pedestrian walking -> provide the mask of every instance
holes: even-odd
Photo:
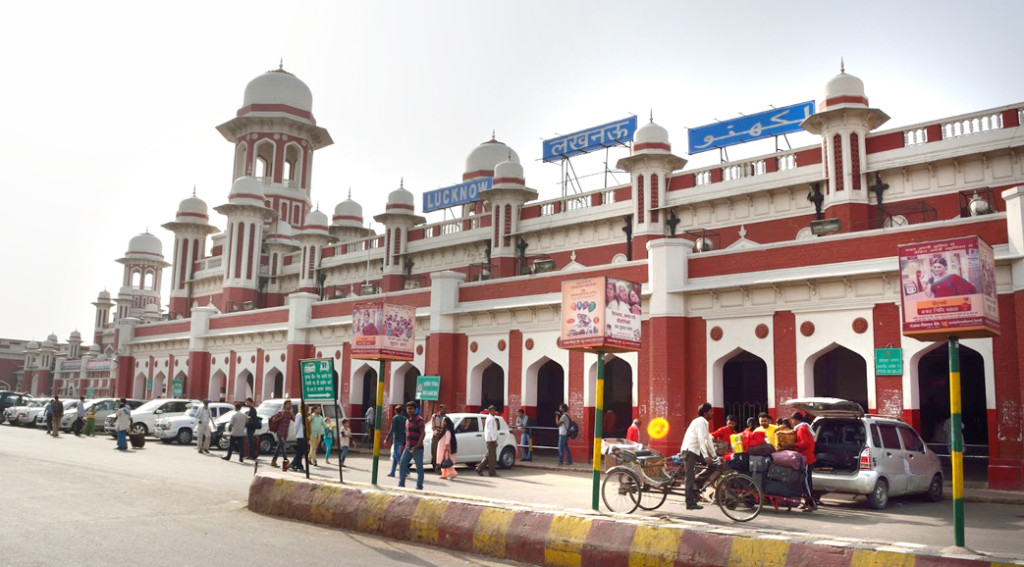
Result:
[[[442,426],[444,417],[447,415],[447,409],[444,403],[439,404],[436,412],[431,417],[429,425],[432,433],[432,438],[437,438],[443,434]],[[440,470],[437,465],[438,461],[436,459],[436,451],[429,455],[432,467],[432,470],[436,471]],[[416,415],[419,415],[418,410]]]
[[[558,461],[559,465],[572,465],[573,461],[570,449],[568,444],[571,421],[567,405],[563,403],[560,405],[559,409],[556,413],[556,421],[558,424]]]
[[[422,490],[424,481],[423,450],[423,443],[425,422],[422,417],[416,414],[416,403],[411,401],[406,404],[407,419],[406,424],[406,441],[399,472],[399,487],[405,487],[405,478],[409,475],[410,463],[415,461],[417,469],[417,490]]]
[[[85,422],[86,410],[85,408],[86,404],[84,396],[80,396],[79,402],[76,407],[76,418],[71,427],[71,429],[75,436],[81,437]]]
[[[391,456],[392,458],[392,465],[391,472],[386,476],[394,477],[401,460],[405,444],[406,419],[405,410],[403,406],[397,404],[391,423],[391,427],[385,440],[392,442]]]
[[[243,451],[244,452],[243,444],[245,441],[245,427],[248,419],[246,413],[242,411],[242,404],[235,403],[235,412],[230,419],[227,428],[230,433],[230,439],[228,451],[226,456],[222,457],[223,460],[229,460],[237,447],[239,462],[244,463]]]
[[[309,447],[307,442],[308,422],[306,417],[300,408],[300,410],[295,417],[295,437],[296,441],[295,452],[295,457],[291,463],[290,470],[297,472],[304,472],[308,464],[308,460],[304,464],[303,459],[307,457]]]
[[[703,509],[698,503],[699,493],[698,486],[711,474],[712,468],[705,469],[700,475],[694,474],[697,460],[702,459],[708,464],[712,462],[716,455],[710,431],[710,425],[706,417],[712,407],[710,403],[705,402],[698,409],[698,416],[691,421],[684,435],[680,451],[684,457],[685,468],[686,510],[692,510]]]
[[[453,421],[447,416],[443,416],[440,430],[442,433],[440,437],[433,437],[438,440],[436,451],[436,461],[440,468],[441,474],[440,478],[453,481],[458,475],[455,469],[457,451],[458,451],[457,441]]]
[[[324,417],[325,432],[324,436],[325,454],[325,464],[330,465],[330,458],[334,437],[336,434],[336,423],[328,417]]]
[[[515,427],[519,436],[521,457],[520,461],[532,461],[532,420],[521,407],[517,411],[517,416],[515,422]]]
[[[52,433],[53,437],[59,437],[60,426],[64,411],[64,406],[62,401],[60,401],[59,397],[55,395],[53,399],[52,408]]]
[[[257,459],[259,454],[259,446],[255,438],[255,433],[262,425],[262,421],[258,414],[257,410],[251,397],[247,397],[245,401],[247,419],[245,429],[247,441],[248,456],[252,459]]]
[[[795,425],[794,430],[796,434],[796,450],[805,457],[805,463],[804,502],[800,509],[806,512],[814,512],[818,506],[813,493],[813,485],[812,476],[813,466],[816,461],[815,452],[815,439],[806,415],[800,412],[795,412],[791,417],[791,421]]]
[[[54,401],[51,397],[51,400],[46,403],[43,410],[45,429],[46,434],[51,435],[52,425],[53,409],[54,405]]]
[[[307,457],[307,461],[314,466],[319,466],[317,453],[325,431],[325,424],[321,405],[313,407],[309,422],[310,428],[309,435],[309,449]]]
[[[197,452],[201,454],[210,454],[209,448],[212,435],[213,422],[212,413],[209,408],[209,399],[204,399],[201,406],[197,409],[196,414],[197,424],[196,428],[197,440]]]
[[[278,456],[281,456],[287,462],[286,444],[291,426],[294,417],[291,400],[285,400],[282,409],[273,415],[269,421],[268,426],[272,433],[276,436],[278,441],[271,463],[271,467],[278,467]]]
[[[121,398],[118,408],[116,412],[115,424],[117,444],[117,449],[123,451],[127,451],[127,433],[131,426],[132,421],[129,409],[125,398]]]
[[[367,409],[364,415],[364,424],[366,435],[366,442],[368,447],[373,447],[373,439],[375,428],[375,408],[371,404]]]
[[[340,457],[339,458],[339,467],[346,467],[345,463],[350,446],[352,437],[352,432],[349,420],[344,418],[338,428],[338,441]]]
[[[498,427],[497,408],[493,405],[488,406],[488,414],[485,420],[484,429],[484,437],[486,448],[486,456],[476,465],[475,470],[479,475],[483,475],[483,469],[486,465],[489,477],[495,477],[499,475],[496,472],[496,453],[498,437]]]

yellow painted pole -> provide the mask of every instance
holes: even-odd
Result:
[[[599,507],[599,494],[601,466],[601,450],[603,434],[602,427],[604,406],[604,376],[605,370],[604,366],[603,353],[598,352],[595,415],[593,458],[592,456],[593,470],[592,509],[597,511]]]
[[[963,453],[960,369],[957,337],[951,335],[948,342],[949,354],[950,402],[951,410],[950,427],[954,521],[954,529],[955,545],[959,547],[965,547],[965,526],[963,492]]]

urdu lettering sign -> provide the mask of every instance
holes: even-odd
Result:
[[[815,101],[807,102],[739,118],[734,120],[706,125],[689,129],[688,136],[689,155],[767,137],[780,135],[801,130],[801,123],[815,112]]]

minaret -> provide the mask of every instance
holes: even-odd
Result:
[[[110,311],[114,304],[111,300],[111,296],[108,291],[104,290],[99,293],[96,301],[92,303],[96,308],[96,315],[94,323],[94,328],[93,345],[103,345],[103,331],[110,323]]]
[[[299,291],[320,294],[320,284],[318,280],[321,276],[320,264],[324,247],[335,240],[328,231],[328,220],[326,214],[318,210],[314,210],[309,213],[304,224],[300,230],[295,233],[295,238],[298,242],[302,251],[300,268]]]
[[[518,231],[521,210],[524,204],[539,197],[537,190],[526,187],[523,166],[513,159],[510,151],[507,160],[495,165],[491,189],[481,192],[481,197],[487,204],[492,217],[492,232],[490,244],[490,251],[492,271],[490,277],[511,277],[517,275],[517,240],[514,236]]]
[[[350,189],[346,200],[336,205],[329,232],[342,243],[367,238],[375,233],[364,225],[362,206],[352,199]]]
[[[227,217],[228,224],[222,258],[223,275],[223,291],[219,308],[224,312],[235,311],[260,307],[259,284],[264,223],[273,218],[275,212],[265,206],[264,185],[253,177],[245,176],[237,179],[232,186],[227,203],[214,208]]]
[[[841,220],[843,233],[854,230],[855,226],[865,225],[870,218],[869,193],[865,177],[866,163],[866,138],[870,132],[890,119],[882,110],[869,108],[862,80],[846,73],[841,63],[841,72],[826,84],[823,99],[818,108],[818,112],[804,120],[802,127],[809,132],[821,135],[822,153],[822,175],[826,182],[822,188],[824,196],[823,209],[827,218],[837,218]]]
[[[207,204],[195,196],[195,189],[193,195],[180,203],[175,220],[161,226],[174,233],[175,240],[172,266],[169,305],[170,319],[190,318],[192,290],[191,282],[194,264],[205,256],[207,236],[219,231],[209,223]]]
[[[164,261],[161,241],[147,231],[132,238],[125,256],[117,261],[124,266],[122,285],[118,297],[119,307],[128,307],[125,311],[119,314],[119,318],[130,317],[139,317],[145,310],[147,305],[154,304],[159,312],[161,305],[161,285],[163,269],[171,264]]]
[[[686,165],[686,160],[671,153],[671,147],[667,130],[653,122],[653,114],[650,122],[637,130],[634,135],[631,156],[618,160],[617,167],[631,173],[633,211],[631,217],[631,224],[626,227],[630,230],[631,240],[628,257],[632,260],[645,258],[647,253],[646,245],[649,241],[664,238],[666,234],[666,214],[661,208],[666,202],[666,195],[671,174]]]
[[[82,340],[81,334],[78,330],[74,330],[70,335],[68,341],[69,349],[67,359],[77,359],[81,358],[82,354],[81,350]]]
[[[404,289],[404,275],[410,275],[414,266],[406,256],[408,244],[408,231],[415,226],[426,222],[424,217],[416,215],[413,194],[404,188],[404,180],[401,180],[399,188],[389,194],[385,212],[374,217],[375,221],[383,224],[385,228],[385,239],[382,284],[382,291],[387,292]]]
[[[289,224],[282,220],[278,220],[269,225],[265,237],[268,259],[268,284],[263,293],[263,307],[275,307],[283,305],[285,292],[282,288],[280,283],[284,268],[284,258],[296,250],[299,246],[294,236],[294,231]]]
[[[254,177],[263,185],[263,194],[269,208],[277,212],[278,218],[297,228],[302,225],[311,206],[310,195],[313,152],[334,143],[327,130],[318,126],[312,112],[312,95],[310,89],[294,75],[284,70],[282,65],[257,77],[248,83],[245,90],[243,104],[234,118],[216,128],[229,141],[236,145],[231,181],[245,176]]]

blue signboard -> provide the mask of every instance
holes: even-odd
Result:
[[[423,193],[423,211],[428,212],[465,204],[479,200],[479,192],[492,188],[492,177],[478,178],[472,181]]]
[[[637,128],[637,119],[635,115],[625,119],[575,133],[544,141],[542,155],[545,162],[555,161],[581,154],[597,149],[631,141]]]
[[[731,121],[712,124],[688,129],[689,155],[718,148],[758,139],[799,131],[801,123],[815,112],[814,100],[807,102],[736,119]]]

